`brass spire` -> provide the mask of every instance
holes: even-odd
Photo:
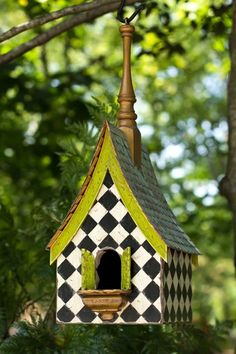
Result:
[[[118,127],[122,130],[125,135],[127,139],[131,155],[133,161],[135,166],[139,167],[141,164],[141,135],[139,130],[135,121],[137,117],[134,110],[134,104],[136,100],[133,88],[131,74],[130,58],[131,48],[131,44],[134,31],[134,27],[129,24],[125,24],[120,27],[120,31],[123,41],[123,73],[121,85],[119,94],[118,99],[120,106],[117,117],[118,119]]]

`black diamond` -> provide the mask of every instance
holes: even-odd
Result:
[[[151,302],[155,302],[158,298],[160,294],[160,290],[158,285],[156,283],[152,281],[143,291],[143,292],[145,295],[150,301]]]
[[[169,322],[169,318],[170,316],[167,305],[166,304],[165,309],[163,314],[164,320],[165,322]]]
[[[192,297],[192,288],[190,284],[188,291],[187,290],[187,294],[188,298],[190,303],[191,303]]]
[[[65,256],[63,257],[68,257],[71,253],[76,247],[73,242],[70,242],[66,248],[64,250],[62,254]]]
[[[164,260],[160,260],[162,261],[162,266],[163,264],[165,278],[167,279],[169,272],[169,267],[168,262],[167,264]]]
[[[190,307],[187,314],[188,320],[190,323],[192,320],[192,312],[191,305]]]
[[[138,249],[140,246],[140,245],[136,239],[131,235],[130,234],[131,238],[131,249],[132,253],[135,253]]]
[[[179,262],[178,261],[176,269],[178,280],[180,278],[181,272],[181,267]]]
[[[105,231],[109,233],[116,227],[118,223],[116,219],[109,213],[107,213],[101,220],[99,224],[100,224]]]
[[[175,311],[173,305],[171,309],[170,316],[171,322],[175,322],[175,318],[176,316]]]
[[[88,308],[84,306],[79,312],[78,311],[77,318],[78,316],[80,320],[85,323],[91,323],[96,317],[95,313],[93,312]]]
[[[129,301],[132,302],[140,293],[140,292],[137,287],[133,285],[132,287],[132,291],[130,295],[129,296]]]
[[[167,282],[164,286],[164,295],[166,302],[168,300],[169,292],[169,288],[167,284]]]
[[[177,288],[177,296],[179,303],[181,298],[182,293],[180,283],[178,283]]]
[[[77,269],[77,270],[81,275],[81,267],[82,269],[81,265],[81,263]]]
[[[136,264],[133,260],[131,263],[131,277],[133,277],[139,272],[141,268],[137,265],[137,262]]]
[[[88,214],[84,221],[81,227],[83,231],[87,234],[88,234],[94,229],[97,224],[95,220],[89,215]]]
[[[188,268],[187,273],[188,271],[189,280],[191,281],[192,276],[192,272],[191,261],[188,266]]]
[[[91,252],[93,252],[96,247],[97,247],[95,243],[93,242],[89,236],[85,236],[83,240],[79,243],[78,247],[79,249],[83,249],[83,248],[90,251]]]
[[[138,313],[134,308],[132,305],[130,305],[122,312],[121,317],[125,322],[134,322],[138,319],[140,315]]]
[[[153,279],[159,274],[160,270],[160,266],[159,262],[152,257],[143,267],[143,269],[146,273],[147,274]]]
[[[186,302],[187,296],[188,295],[187,292],[185,284],[184,283],[182,293],[184,302]]]
[[[185,306],[184,305],[183,312],[183,321],[188,321],[188,313]]]
[[[182,315],[181,311],[179,306],[178,305],[177,314],[177,321],[181,321]]]
[[[172,279],[174,278],[175,272],[175,266],[173,261],[172,259],[170,266],[169,267]]]
[[[131,247],[132,254],[133,253],[135,253],[140,246],[140,244],[131,236],[133,235],[128,235],[125,239],[120,245],[122,248],[122,249],[126,249],[127,247]]]
[[[143,242],[142,246],[149,254],[153,256],[156,252],[153,248],[148,241],[144,241],[144,244]]]
[[[106,187],[109,188],[113,185],[113,182],[109,172],[107,172],[105,177],[104,182],[103,182]]]
[[[71,322],[71,320],[75,317],[73,313],[65,306],[63,306],[57,313],[57,317],[60,321],[65,322]]]
[[[98,201],[99,201],[99,203],[103,205],[105,209],[109,211],[110,210],[117,204],[118,200],[114,194],[109,190],[107,190],[103,195]]]
[[[98,248],[110,247],[114,249],[115,249],[119,246],[118,245],[110,235],[108,235],[98,246],[100,247]]]
[[[62,277],[65,281],[75,270],[75,269],[67,259],[65,259],[60,265],[58,268],[58,272]]]
[[[72,288],[65,282],[58,290],[58,295],[64,302],[65,303],[73,296],[74,292]]]
[[[142,315],[148,323],[149,322],[159,322],[161,319],[161,315],[160,311],[155,308],[155,306],[151,305]]]
[[[120,222],[120,223],[125,230],[130,233],[135,229],[136,225],[129,214],[128,212],[122,219]]]
[[[176,294],[176,293],[173,283],[172,282],[170,289],[170,296],[172,300],[173,302]]]
[[[187,273],[187,269],[185,264],[184,262],[182,270],[183,277],[185,280]]]

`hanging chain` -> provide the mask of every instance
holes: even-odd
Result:
[[[121,0],[121,3],[117,13],[117,18],[120,22],[128,24],[136,17],[139,12],[145,8],[145,6],[146,5],[142,4],[136,8],[135,12],[128,18],[129,17],[124,17],[123,13],[125,5],[126,0]]]

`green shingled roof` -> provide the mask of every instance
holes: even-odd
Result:
[[[198,250],[190,239],[178,224],[174,215],[167,203],[156,178],[149,156],[146,149],[142,148],[142,159],[141,168],[134,167],[129,151],[128,145],[125,137],[120,129],[110,124],[109,123],[109,128],[112,141],[116,151],[117,157],[124,175],[136,199],[149,220],[155,229],[168,247],[191,254],[200,254],[199,250]]]

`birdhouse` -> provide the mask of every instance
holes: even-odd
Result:
[[[48,245],[51,263],[57,262],[57,322],[62,323],[78,323],[149,324],[183,322],[191,322],[192,314],[191,306],[192,290],[191,284],[192,272],[192,264],[196,262],[199,251],[178,224],[174,215],[167,203],[155,175],[148,153],[141,143],[141,137],[135,121],[136,115],[133,108],[135,97],[132,85],[130,65],[130,49],[134,27],[126,23],[119,28],[123,39],[124,58],[122,82],[118,100],[120,104],[117,127],[105,122],[86,178],[80,191],[66,217]]]

